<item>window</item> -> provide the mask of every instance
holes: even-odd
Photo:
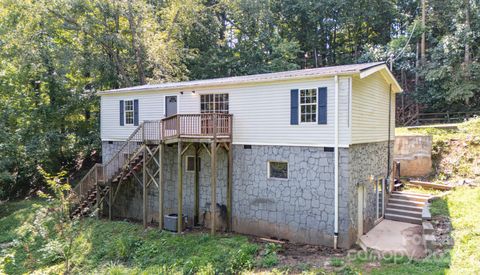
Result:
[[[300,122],[305,123],[312,122],[316,122],[317,120],[317,89],[304,89],[300,90],[300,118],[301,118]]]
[[[124,104],[125,119],[125,123],[126,125],[130,124],[130,125],[134,124],[134,105],[133,100],[126,100]]]
[[[201,95],[201,113],[223,113],[228,114],[229,110],[229,98],[228,94],[204,94],[206,95]]]
[[[200,158],[197,159],[198,163],[195,161],[195,157],[193,156],[186,156],[186,171],[189,172],[194,172],[195,170],[195,165],[198,165],[198,170],[200,171]]]
[[[271,178],[284,179],[288,179],[288,163],[286,162],[269,161],[268,164],[268,177]]]

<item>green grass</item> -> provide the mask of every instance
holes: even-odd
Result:
[[[86,219],[76,225],[79,233],[75,238],[76,253],[72,261],[74,274],[225,274],[255,271],[259,267],[264,273],[279,274],[298,273],[311,274],[480,274],[480,202],[480,188],[458,187],[443,197],[433,201],[431,209],[433,217],[441,215],[450,217],[453,227],[452,236],[455,244],[446,254],[415,261],[404,258],[392,258],[378,259],[365,255],[361,257],[331,257],[329,261],[334,270],[325,270],[300,261],[292,266],[282,266],[276,253],[283,249],[279,244],[267,244],[262,246],[252,243],[244,236],[234,235],[213,236],[201,233],[190,233],[183,235],[178,235],[153,229],[144,230],[141,225],[117,221],[113,222],[93,219]],[[2,204],[0,210],[0,274],[27,274],[31,273],[52,274],[62,273],[64,269],[63,262],[54,249],[57,240],[55,226],[48,218],[50,210],[46,201],[38,200],[27,200]],[[375,263],[380,266],[372,268],[371,263]],[[45,230],[38,230],[45,224]]]
[[[137,274],[180,273],[184,274],[203,273],[209,274],[220,273],[232,273],[236,271],[252,269],[255,265],[255,260],[259,246],[249,242],[247,237],[235,235],[223,236],[213,236],[201,233],[192,233],[181,235],[165,232],[161,232],[155,229],[144,230],[141,225],[118,221],[112,222],[93,219],[86,219],[75,225],[79,233],[75,238],[75,255],[72,260],[73,272],[81,274],[89,273],[98,274]],[[48,212],[45,201],[21,201],[7,204],[1,206],[0,217],[0,245],[5,246],[0,251],[0,273],[15,274],[31,273],[35,271],[41,273],[58,273],[63,271],[63,263],[55,248],[58,241],[55,225],[45,219],[47,231],[43,232],[39,231],[41,221],[37,217],[42,217],[41,212]]]

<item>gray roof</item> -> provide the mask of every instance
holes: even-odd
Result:
[[[335,66],[298,70],[270,73],[251,75],[200,80],[154,84],[150,84],[117,89],[100,92],[100,94],[104,94],[115,93],[152,90],[179,89],[184,88],[191,88],[209,86],[218,86],[257,82],[263,82],[284,79],[290,79],[319,76],[344,75],[359,73],[370,68],[385,64],[385,62],[373,62],[371,63],[355,64]]]

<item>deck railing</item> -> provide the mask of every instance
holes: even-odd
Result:
[[[196,138],[216,137],[223,138],[230,138],[232,133],[232,115],[226,114],[212,113],[214,114],[179,114],[171,116],[162,120],[164,126],[162,135],[164,139],[179,137]]]
[[[88,192],[90,190],[94,187],[96,183],[104,181],[103,168],[102,164],[96,163],[87,173],[72,190],[75,195],[75,201],[78,202],[84,199]]]

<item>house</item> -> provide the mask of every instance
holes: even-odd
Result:
[[[213,231],[226,228],[236,232],[289,240],[293,242],[349,247],[383,217],[386,191],[385,180],[389,175],[390,149],[394,139],[395,93],[401,92],[401,88],[384,62],[378,62],[205,80],[147,85],[110,90],[101,92],[101,131],[103,163],[93,168],[75,190],[82,199],[93,198],[97,201],[83,204],[96,205],[111,218],[127,218],[165,226],[164,215],[174,214],[181,218],[176,218],[176,229],[180,231],[185,226],[203,224]],[[74,214],[83,214],[88,207],[84,206]]]

